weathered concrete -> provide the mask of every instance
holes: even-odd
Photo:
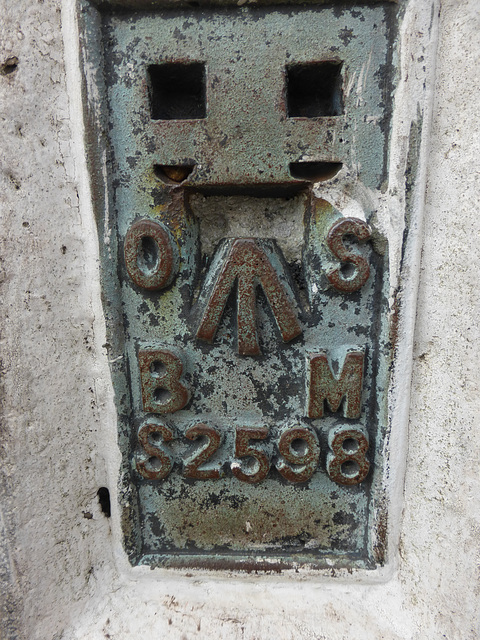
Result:
[[[80,104],[75,88],[76,61],[71,47],[63,45],[73,36],[66,26],[72,23],[71,1],[1,0],[1,65],[10,60],[0,80],[2,213],[1,264],[2,437],[0,479],[2,500],[0,570],[3,583],[0,637],[49,640],[161,638],[291,639],[472,640],[480,636],[478,580],[478,537],[480,525],[479,438],[474,426],[480,410],[477,345],[479,341],[478,310],[478,182],[477,158],[480,32],[480,12],[476,0],[443,0],[433,128],[428,168],[427,204],[415,343],[415,356],[400,551],[393,572],[377,585],[329,577],[194,574],[129,570],[118,542],[118,524],[101,513],[96,494],[99,486],[115,486],[119,456],[115,443],[115,413],[105,343],[99,288],[97,245],[78,127]]]

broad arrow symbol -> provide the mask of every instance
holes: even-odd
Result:
[[[251,238],[241,238],[233,241],[207,302],[206,307],[197,332],[197,338],[211,343],[218,329],[228,298],[237,281],[237,317],[238,351],[240,355],[257,355],[261,354],[257,336],[256,321],[256,289],[258,285],[262,287],[284,342],[288,342],[302,333],[295,308],[267,254],[258,240]]]

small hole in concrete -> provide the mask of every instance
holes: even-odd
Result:
[[[314,182],[325,181],[334,178],[342,168],[342,163],[336,162],[297,162],[289,164],[290,172],[293,178]]]
[[[341,73],[342,63],[337,61],[325,61],[291,65],[286,67],[287,97],[287,117],[302,117],[311,118],[316,117],[337,116],[343,114],[342,93],[342,78]]]
[[[341,466],[341,471],[344,476],[352,478],[359,474],[359,467],[358,463],[353,460],[346,460]]]
[[[4,63],[0,66],[0,74],[3,75],[8,75],[12,73],[17,69],[18,63],[18,58],[14,56],[7,58]]]
[[[102,513],[108,518],[111,516],[111,511],[110,494],[108,488],[104,487],[100,487],[97,493],[98,498]]]
[[[171,120],[198,119],[206,117],[205,64],[196,62],[187,62],[183,63],[166,63],[150,66],[148,70],[151,106],[151,117],[155,120]]]

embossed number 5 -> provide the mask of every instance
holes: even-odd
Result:
[[[249,473],[242,469],[238,462],[232,462],[231,467],[233,475],[240,480],[249,483],[256,483],[265,479],[268,474],[270,467],[270,463],[266,453],[249,445],[249,440],[264,440],[268,434],[268,427],[254,428],[245,427],[236,429],[235,456],[238,458],[252,457],[256,462],[257,470]]]

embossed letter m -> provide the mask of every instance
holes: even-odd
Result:
[[[325,353],[309,355],[310,373],[308,380],[308,402],[307,415],[311,418],[319,418],[324,416],[324,403],[327,402],[329,407],[332,412],[338,411],[342,400],[344,397],[343,413],[345,418],[359,418],[361,413],[361,403],[364,363],[364,352],[357,351],[347,353],[339,376],[335,377],[331,369]]]

